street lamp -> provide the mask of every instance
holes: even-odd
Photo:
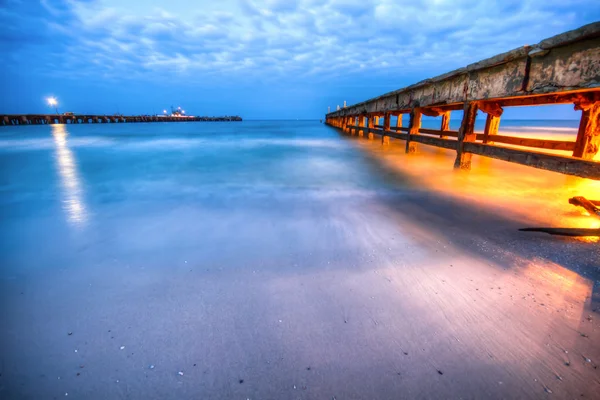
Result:
[[[51,97],[47,99],[48,105],[55,108],[56,112],[56,114],[60,114],[59,113],[57,106],[57,103],[58,105],[56,98],[52,97]]]

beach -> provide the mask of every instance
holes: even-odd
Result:
[[[461,398],[594,398],[600,391],[600,247],[597,238],[573,239],[517,231],[528,226],[598,227],[598,222],[566,201],[576,194],[600,200],[598,182],[474,156],[472,172],[453,171],[453,152],[420,145],[418,154],[406,155],[402,140],[383,147],[379,139],[349,137],[316,121],[246,121],[238,123],[196,123],[120,125],[4,127],[0,135],[2,206],[0,290],[0,397],[9,399],[82,398],[336,399]]]

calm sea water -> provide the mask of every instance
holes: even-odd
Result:
[[[291,195],[353,195],[378,190],[396,190],[398,184],[371,172],[369,162],[352,142],[340,137],[336,131],[316,121],[247,121],[240,123],[165,123],[105,125],[101,124],[6,127],[0,128],[0,199],[2,218],[3,257],[26,248],[13,247],[14,229],[33,229],[32,236],[53,235],[58,231],[79,229],[119,217],[120,213],[168,210],[188,204],[219,207],[227,206],[227,200],[235,196],[260,197]],[[539,134],[572,135],[576,132],[577,121],[503,121],[501,132],[515,132],[535,136]],[[40,216],[52,220],[51,226],[33,223],[27,226],[26,221],[39,221]],[[424,120],[423,127],[437,127],[437,121]],[[453,121],[452,129],[458,129],[458,121]]]

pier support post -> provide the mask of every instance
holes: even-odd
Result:
[[[421,115],[422,117],[421,111],[419,107],[416,107],[411,110],[410,117],[409,125],[408,136],[406,143],[406,153],[416,153],[418,149],[417,143],[410,140],[412,135],[419,135],[419,130],[421,126]]]
[[[359,115],[361,116],[358,116],[359,123],[359,127],[365,127],[365,121],[366,117],[363,115]],[[364,133],[364,131],[360,129],[358,131],[358,135],[359,137],[363,137]]]
[[[396,128],[401,128],[403,125],[403,114],[400,113],[397,115]]]
[[[483,142],[485,144],[493,144],[493,136],[497,135],[501,116],[503,112],[503,108],[496,103],[480,103],[478,108],[487,114]]]
[[[476,135],[474,132],[474,127],[478,106],[476,102],[465,102],[464,107],[464,113],[458,136],[457,154],[454,166],[455,169],[462,169],[469,170],[471,167],[471,162],[472,154],[464,151],[463,147],[465,142],[474,142],[476,139]]]
[[[580,102],[575,104],[575,109],[583,111],[581,118],[573,156],[589,160],[593,160],[600,148],[600,102]]]
[[[368,138],[369,140],[373,140],[374,138],[374,133],[370,130],[375,128],[375,119],[378,117],[370,116],[368,120],[368,129],[369,127],[368,134]]]
[[[495,116],[489,113],[486,118],[486,126],[485,124],[483,143],[486,144],[492,144],[494,143],[493,139],[494,135],[497,135],[500,121],[500,116]]]
[[[389,113],[385,113],[384,116],[384,122],[383,129],[384,133],[382,136],[382,145],[389,145],[389,141],[390,137],[386,135],[385,134],[385,133],[390,131],[390,119],[391,115]]]
[[[448,131],[450,130],[449,128],[450,118],[451,112],[449,111],[447,111],[442,114],[441,131]],[[440,136],[440,138],[447,138],[447,136],[446,136],[442,133]]]

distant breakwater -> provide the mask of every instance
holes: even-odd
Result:
[[[33,125],[56,124],[77,124],[100,123],[122,123],[145,122],[239,122],[243,119],[238,116],[222,116],[218,117],[198,116],[167,116],[145,115],[130,116],[116,115],[60,114],[16,114],[4,115],[0,114],[0,125],[6,126],[11,125]]]

